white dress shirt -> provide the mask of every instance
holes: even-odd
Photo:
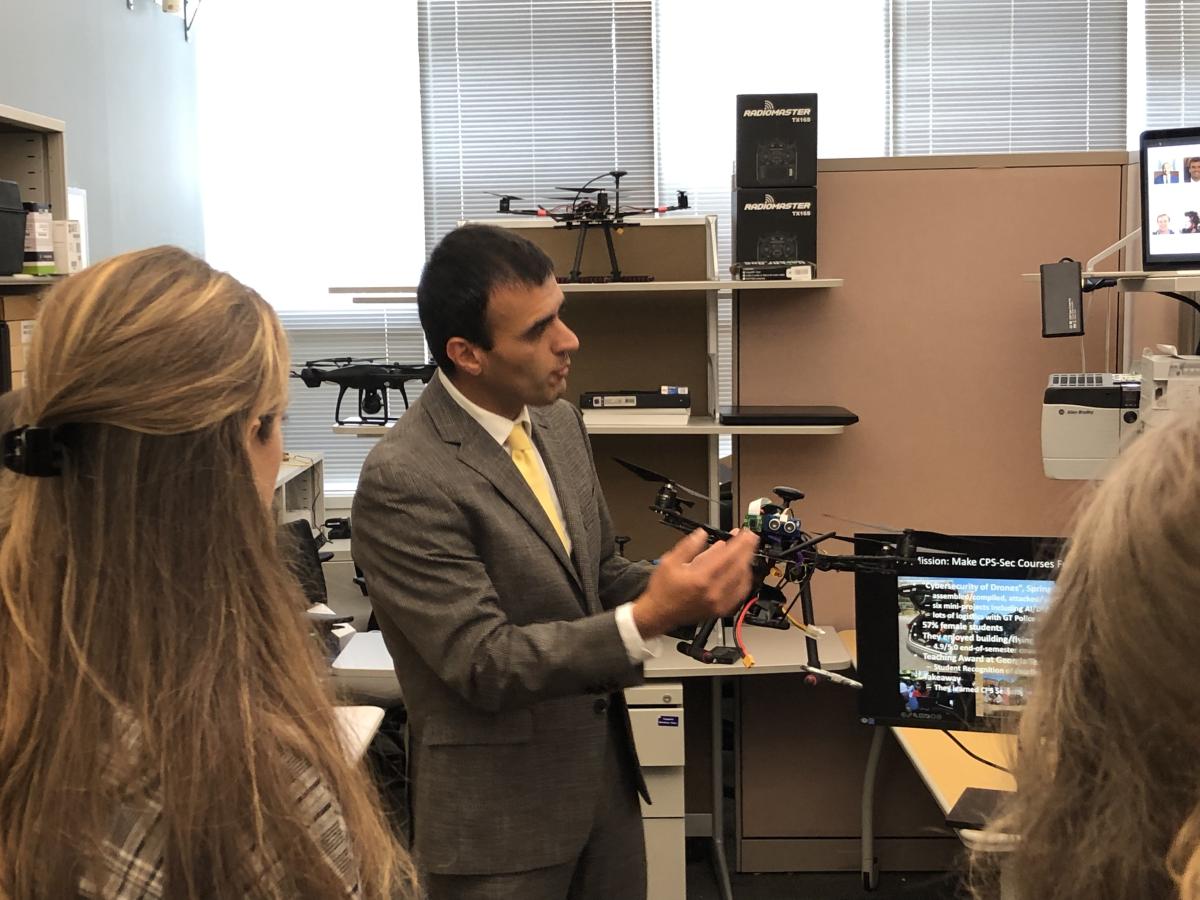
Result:
[[[518,417],[514,420],[485,409],[467,398],[439,368],[436,374],[440,382],[455,402],[469,414],[501,447],[511,458],[511,450],[506,443],[515,425],[521,424],[529,433],[532,427],[528,407],[523,407]],[[655,655],[642,638],[633,619],[632,601],[616,607],[615,613],[618,630],[631,663],[639,663]],[[550,488],[550,494],[560,521],[566,523],[554,483],[537,447],[531,440],[537,465]],[[572,551],[571,538],[566,535],[566,549],[569,556]]]

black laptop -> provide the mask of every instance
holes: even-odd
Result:
[[[846,426],[858,422],[858,416],[843,407],[835,406],[725,406],[720,408],[720,422],[727,425],[798,426]]]

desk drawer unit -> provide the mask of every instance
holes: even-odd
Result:
[[[635,743],[643,768],[665,766],[682,766],[684,762],[683,707],[631,707],[630,713]]]
[[[647,854],[648,896],[651,900],[686,900],[686,878],[684,812],[684,718],[682,685],[677,682],[652,682],[626,691],[635,743],[642,766],[642,773],[653,801],[651,805],[641,804]]]

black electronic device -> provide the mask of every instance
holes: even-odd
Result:
[[[309,361],[297,372],[292,372],[292,376],[301,379],[306,386],[315,388],[326,382],[335,383],[339,388],[334,417],[337,425],[358,424],[386,425],[397,420],[391,413],[388,391],[399,390],[407,411],[409,403],[405,385],[414,380],[426,385],[436,372],[436,365],[429,363],[416,364],[379,362],[372,358],[360,359],[342,357]],[[347,390],[357,390],[357,415],[352,421],[342,416],[342,402]]]
[[[533,216],[552,220],[560,227],[579,230],[572,269],[567,275],[557,277],[561,283],[593,282],[597,283],[653,281],[653,276],[623,274],[619,267],[613,236],[622,234],[625,228],[639,226],[639,222],[627,220],[632,216],[666,213],[690,208],[687,191],[677,190],[675,205],[641,206],[623,205],[620,200],[620,179],[629,173],[621,169],[614,169],[596,176],[579,187],[555,187],[569,194],[546,198],[550,205],[538,203],[531,207],[513,208],[512,201],[528,202],[524,198],[510,194],[488,193],[498,198],[498,212],[503,214]],[[603,231],[610,264],[610,272],[602,275],[584,276],[581,270],[583,253],[588,232],[597,229]],[[592,186],[606,177],[612,180],[612,198],[610,203],[609,191]]]
[[[352,526],[350,517],[345,517],[333,517],[325,520],[322,524],[330,540],[352,539]]]
[[[0,179],[0,275],[8,275],[19,274],[23,271],[26,222],[27,213],[21,201],[19,185],[14,181]]]
[[[859,417],[847,409],[837,406],[722,406],[719,411],[721,424],[736,425],[787,426],[792,425],[807,426],[843,426],[855,424],[859,421]]]
[[[1141,238],[1143,267],[1147,270],[1200,270],[1200,126],[1145,131],[1140,135],[1139,150],[1141,177]]]
[[[1057,337],[1080,336],[1084,334],[1084,319],[1082,301],[1083,284],[1081,263],[1073,260],[1065,260],[1057,263],[1043,264],[1040,268],[1042,337]]]
[[[596,391],[584,392],[580,395],[580,408],[585,411],[594,409],[617,410],[643,409],[662,410],[691,409],[691,396],[687,389],[676,388],[671,390],[663,389],[651,391],[635,390]]]
[[[816,183],[817,137],[817,94],[757,94],[737,95],[736,153],[735,185],[740,188],[814,187]]]
[[[733,194],[732,237],[735,263],[742,269],[803,265],[815,265],[817,253],[817,192],[815,188],[774,188],[770,189],[737,189]]]
[[[890,569],[859,569],[855,576],[858,673],[864,687],[859,699],[860,718],[867,724],[932,727],[942,729],[992,729],[995,718],[1021,711],[1036,664],[1029,627],[1050,599],[1065,547],[1063,539],[1054,537],[954,536],[925,533],[920,539],[924,546]],[[858,553],[868,557],[883,547],[898,546],[904,535],[891,533],[855,534]]]

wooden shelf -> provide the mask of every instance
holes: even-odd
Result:
[[[66,277],[62,275],[38,276],[4,275],[0,277],[0,294],[33,293],[46,289]]]
[[[807,435],[813,436],[842,434],[846,429],[843,425],[791,426],[774,426],[723,425],[710,417],[692,417],[686,425],[605,425],[586,424],[589,434],[600,435]],[[331,426],[334,433],[354,435],[362,437],[375,437],[385,435],[392,426],[347,424]]]
[[[739,281],[723,280],[626,282],[618,283],[569,283],[560,285],[565,294],[592,294],[710,292],[804,290],[829,289],[843,286],[844,280],[840,278],[820,278],[804,281],[779,280],[769,281]],[[359,295],[353,298],[354,303],[416,303],[416,286],[364,286],[360,287],[330,287],[328,293]]]

